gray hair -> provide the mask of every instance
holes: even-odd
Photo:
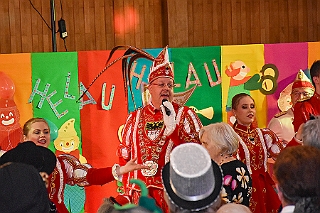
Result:
[[[221,150],[222,153],[229,154],[231,155],[237,151],[239,146],[239,137],[238,135],[229,124],[221,122],[217,123],[216,123],[205,126],[204,125],[200,131],[199,136],[200,140],[204,132],[206,132],[211,141],[206,142],[210,143],[214,144],[217,148]]]
[[[320,120],[317,116],[314,120],[310,120],[305,123],[302,130],[302,140],[304,145],[312,146],[317,148],[320,149]]]

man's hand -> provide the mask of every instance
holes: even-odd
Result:
[[[149,167],[144,165],[135,163],[135,162],[137,158],[134,158],[129,161],[123,166],[121,166],[117,172],[118,175],[120,176],[124,174],[135,170],[148,169],[149,169]]]
[[[172,103],[168,101],[163,102],[163,105],[160,106],[163,116],[164,123],[165,125],[164,136],[169,136],[175,130],[176,126],[176,119],[175,121],[176,114],[173,107]],[[168,116],[165,111],[165,107],[163,106],[166,106],[170,111],[170,115]]]

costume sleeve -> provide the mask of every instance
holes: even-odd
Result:
[[[279,138],[281,141],[281,138],[280,137],[283,132],[283,129],[281,123],[278,118],[273,117],[270,121],[268,125],[268,128],[274,132]]]
[[[118,154],[120,166],[121,165],[125,165],[131,158],[131,152],[132,136],[133,138],[132,132],[134,124],[134,114],[136,113],[130,113],[128,117],[124,126],[122,133],[122,141],[118,147],[117,156]]]
[[[292,139],[286,146],[287,147],[298,146],[303,144],[301,143],[299,143],[295,138],[294,136]]]
[[[94,168],[90,168],[86,176],[87,182],[91,185],[102,185],[104,184],[112,181],[115,180],[112,174],[112,167],[108,167],[104,168],[98,168],[100,169]]]
[[[59,156],[60,160],[64,163],[66,170],[67,184],[72,185],[84,186],[95,185],[102,185],[106,183],[110,182],[114,180],[114,178],[112,174],[112,167],[100,168],[92,168],[92,166],[88,164],[81,164],[79,160],[73,156],[71,155],[64,154]]]
[[[263,128],[265,129],[261,129],[262,131],[268,153],[269,156],[275,159],[280,152],[280,151],[284,149],[285,145],[281,143],[281,142],[277,136],[274,132],[267,128]]]
[[[175,130],[169,137],[174,143],[176,145],[178,145],[187,142],[192,142],[199,143],[200,145],[199,132],[202,126],[202,124],[199,118],[195,112],[191,108],[184,106],[179,109],[178,112],[176,119],[177,123],[177,127]]]
[[[294,127],[294,131],[297,132],[301,124],[304,123],[310,119],[310,114],[315,114],[313,108],[309,102],[305,101],[301,102],[299,102],[295,104],[294,109],[294,119],[293,123]]]

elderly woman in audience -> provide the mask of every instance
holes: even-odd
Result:
[[[274,166],[274,172],[276,179],[276,186],[283,208],[281,213],[305,213],[320,212],[320,157],[320,150],[314,147],[308,146],[296,146],[294,147],[288,147],[279,154]]]
[[[281,204],[274,187],[273,189],[274,183],[267,170],[267,160],[269,156],[275,158],[280,152],[284,148],[277,137],[276,134],[269,129],[265,129],[255,128],[253,124],[256,113],[255,103],[252,97],[245,93],[241,93],[234,96],[232,100],[232,111],[236,118],[236,122],[234,123],[233,128],[240,137],[241,138],[238,153],[238,158],[246,164],[252,178],[252,195],[249,206],[252,212],[257,213],[262,213],[277,212]]]
[[[315,117],[315,119],[307,121],[306,123],[302,125],[302,134],[301,132],[302,137],[303,145],[307,145],[315,147],[319,149],[320,149],[320,119],[319,117]]]
[[[222,199],[225,203],[229,203],[233,202],[249,206],[249,202],[251,195],[252,188],[252,184],[251,177],[247,168],[246,164],[240,161],[235,158],[239,145],[239,137],[232,128],[229,124],[223,123],[215,123],[202,127],[199,134],[201,143],[207,150],[212,160],[221,166],[223,173],[223,187],[221,195]]]

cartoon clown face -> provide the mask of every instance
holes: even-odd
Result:
[[[14,123],[16,119],[15,120],[15,115],[13,111],[8,111],[6,112],[2,112],[0,116],[1,125],[5,126],[9,126],[13,124],[14,124]]]
[[[78,149],[80,142],[80,140],[74,127],[75,119],[72,118],[72,119],[67,120],[60,128],[58,132],[58,136],[54,141],[54,145],[57,150],[67,153],[71,153],[70,152],[75,150]]]
[[[56,139],[54,144],[56,148],[57,149],[61,151],[66,153],[70,153],[70,152],[75,150],[78,149],[80,141],[78,136],[72,136],[70,137],[65,137],[61,138],[60,136],[57,141]]]
[[[13,100],[8,102],[8,100],[5,100],[6,104],[3,104],[4,100],[0,99],[0,149],[4,150],[8,150],[14,148],[18,143],[22,141],[22,130],[19,122],[20,118],[20,115],[18,109]]]
[[[9,130],[16,127],[16,125],[19,125],[19,121],[20,115],[19,117],[19,112],[16,105],[15,105],[13,101],[6,100],[4,101],[8,104],[1,104],[2,100],[0,98],[0,130]]]

